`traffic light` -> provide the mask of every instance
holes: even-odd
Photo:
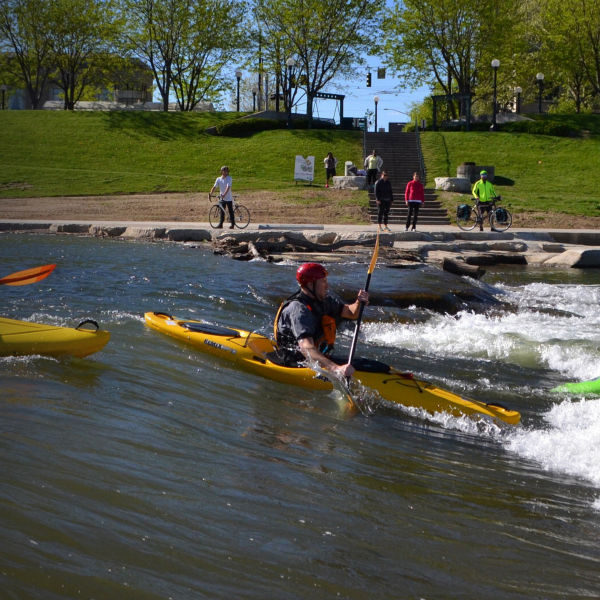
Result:
[[[372,77],[370,70],[367,74],[367,78],[366,83],[367,87],[371,87],[371,83]]]

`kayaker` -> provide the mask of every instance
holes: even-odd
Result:
[[[278,347],[278,357],[287,366],[295,366],[308,360],[317,362],[320,366],[342,377],[349,377],[355,372],[351,364],[339,364],[327,356],[333,348],[337,324],[342,319],[358,319],[361,301],[368,305],[369,294],[364,290],[360,290],[354,303],[346,304],[338,298],[328,293],[328,272],[320,263],[305,263],[297,269],[296,277],[301,289],[283,302],[275,319],[275,337]]]

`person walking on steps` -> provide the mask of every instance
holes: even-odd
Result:
[[[480,178],[474,185],[472,189],[472,194],[475,200],[481,219],[479,223],[480,225],[480,231],[483,231],[483,219],[485,214],[489,214],[492,207],[493,201],[497,194],[493,184],[488,179],[488,175],[487,171],[483,170],[480,173]]]
[[[383,165],[383,159],[378,155],[376,150],[374,149],[370,155],[365,158],[364,164],[367,174],[367,185],[370,190],[372,189],[377,179],[377,176]]]
[[[381,178],[377,180],[374,187],[375,199],[378,209],[378,230],[380,231],[384,230],[389,232],[388,221],[389,214],[393,199],[393,193],[391,183],[388,178],[388,173],[384,170],[382,173]]]
[[[329,186],[329,182],[332,177],[336,176],[337,159],[333,155],[331,151],[327,155],[324,160],[324,164],[326,172],[326,182],[325,187],[328,188]]]
[[[355,371],[350,363],[340,364],[330,357],[334,345],[337,325],[341,319],[358,319],[361,302],[367,304],[369,299],[368,292],[364,290],[359,290],[356,301],[351,304],[346,304],[336,296],[330,295],[327,277],[329,272],[319,263],[304,263],[297,269],[296,276],[300,289],[281,304],[275,319],[274,329],[277,346],[277,360],[287,366],[298,366],[307,362],[316,362],[321,367],[340,377],[350,377]]]
[[[425,200],[424,188],[420,180],[420,176],[418,172],[414,172],[412,180],[408,182],[405,191],[405,200],[408,210],[406,225],[406,231],[408,231],[412,220],[412,231],[416,231],[416,227],[419,211]]]
[[[209,199],[216,187],[219,187],[219,204],[222,210],[221,212],[219,225],[216,228],[222,228],[225,215],[225,210],[227,207],[230,219],[230,227],[232,230],[235,226],[235,220],[233,207],[232,184],[232,179],[229,173],[229,166],[221,166],[221,175],[216,180],[209,193]]]

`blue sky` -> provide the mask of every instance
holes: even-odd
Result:
[[[386,79],[377,79],[377,67],[372,67],[372,84],[370,88],[366,87],[366,68],[362,68],[357,73],[356,78],[352,83],[342,82],[338,85],[328,86],[325,92],[339,93],[346,95],[344,102],[344,117],[363,117],[367,110],[375,111],[374,97],[378,96],[377,122],[378,128],[384,127],[387,132],[389,121],[407,122],[410,118],[406,114],[414,102],[420,102],[431,93],[430,88],[426,86],[411,90],[400,84],[399,80],[390,76],[386,72]],[[331,101],[318,100],[315,109],[315,115],[324,118],[332,118],[336,109],[335,102]],[[335,112],[336,121],[339,121],[339,113]]]

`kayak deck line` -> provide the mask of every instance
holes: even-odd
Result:
[[[330,379],[306,366],[291,367],[280,365],[269,357],[276,349],[273,340],[259,333],[187,319],[178,319],[165,313],[146,312],[144,316],[146,326],[186,343],[203,352],[226,360],[242,370],[273,380],[316,390],[332,390],[334,386]],[[449,391],[379,361],[369,359],[357,358],[353,363],[355,370],[354,378],[364,387],[374,391],[384,400],[393,404],[419,408],[431,413],[446,412],[456,416],[488,417],[494,420],[513,425],[519,424],[520,413],[499,405],[461,397]]]

